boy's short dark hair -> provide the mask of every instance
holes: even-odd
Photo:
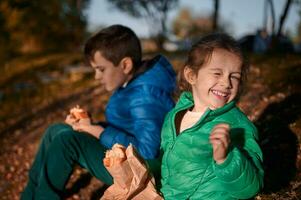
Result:
[[[139,66],[140,66],[141,62],[142,53],[141,46],[139,39],[135,33],[129,28],[121,25],[113,25],[99,31],[99,32],[87,40],[84,49],[84,54],[88,62],[93,61],[95,53],[99,50],[105,58],[110,61],[116,66],[118,65],[123,58],[128,57],[132,59],[133,63],[133,67],[136,71]]]

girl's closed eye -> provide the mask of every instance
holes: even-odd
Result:
[[[213,76],[218,77],[222,75],[222,73],[221,69],[215,68],[210,70],[213,75]]]
[[[233,80],[235,80],[240,81],[241,77],[239,76],[233,75],[229,77]]]
[[[216,76],[220,76],[222,74],[219,72],[214,72],[213,74]]]

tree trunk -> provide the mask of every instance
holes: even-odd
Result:
[[[263,17],[264,15],[263,20],[263,27],[262,25],[263,29],[268,30],[267,28],[268,26],[268,0],[265,0],[264,3],[264,8]]]
[[[272,28],[271,32],[272,30],[272,35],[275,35],[275,14],[273,0],[268,0],[270,5],[271,12],[272,18],[272,27],[270,28]]]
[[[213,31],[217,31],[218,29],[218,22],[219,6],[219,0],[214,0],[214,6],[213,21],[213,28],[212,26]]]
[[[281,35],[283,26],[289,10],[290,6],[292,2],[292,0],[287,0],[285,7],[285,8],[281,17],[278,30],[277,34],[277,38],[278,37]]]

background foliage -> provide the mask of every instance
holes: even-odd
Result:
[[[49,0],[45,1],[37,0],[0,0],[0,41],[2,45],[0,47],[0,60],[24,53],[35,53],[39,52],[65,50],[67,49],[78,48],[82,42],[85,35],[87,20],[84,11],[90,0]]]

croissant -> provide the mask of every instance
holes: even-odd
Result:
[[[110,167],[115,166],[121,163],[126,160],[126,153],[125,155],[126,148],[123,146],[119,144],[114,144],[111,150],[106,151],[105,158],[104,157],[103,162],[105,167]]]
[[[70,110],[70,114],[74,116],[76,119],[80,119],[89,118],[88,113],[83,109],[78,106],[75,107]]]

